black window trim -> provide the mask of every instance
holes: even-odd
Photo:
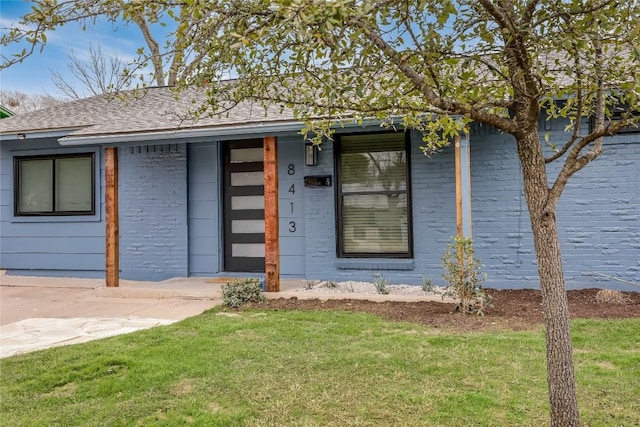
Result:
[[[17,217],[69,216],[91,216],[96,214],[95,204],[95,152],[83,152],[79,153],[58,154],[25,156],[14,156],[14,180],[13,184],[14,196],[14,216]],[[91,158],[91,209],[84,211],[55,211],[55,160],[62,158]],[[51,192],[53,203],[53,207],[52,211],[33,212],[21,212],[19,199],[20,193],[20,162],[31,160],[52,160],[52,175],[53,175]]]
[[[335,229],[336,227],[336,253],[338,258],[359,258],[382,259],[386,258],[393,259],[408,259],[413,258],[414,254],[413,241],[412,200],[411,167],[411,139],[410,130],[396,132],[392,131],[388,132],[366,132],[348,133],[336,135],[334,143],[335,198],[336,214]],[[407,168],[406,185],[405,193],[407,197],[407,235],[408,251],[400,253],[398,252],[375,253],[367,252],[355,252],[345,253],[343,244],[342,213],[343,208],[342,203],[341,160],[341,138],[347,136],[370,135],[373,139],[377,135],[392,134],[396,134],[400,132],[404,132],[405,142],[405,152]],[[401,193],[401,191],[378,191],[374,192],[356,192],[348,193],[349,195]]]
[[[611,107],[613,111],[610,117],[605,117],[605,126],[606,126],[621,120],[623,115],[628,111],[628,105],[616,105],[618,106]],[[635,125],[630,125],[621,129],[617,131],[616,135],[640,133],[640,122]],[[596,118],[593,116],[589,116],[589,132],[594,132],[596,124]],[[632,113],[635,115],[636,113]]]

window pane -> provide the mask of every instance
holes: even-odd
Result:
[[[232,257],[265,257],[265,243],[249,243],[245,244],[237,243],[239,244],[234,243],[232,246]]]
[[[23,160],[19,161],[19,194],[18,198],[19,206],[18,210],[23,213],[38,212],[50,212],[53,210],[52,187],[53,161],[49,159],[41,160]]]
[[[263,153],[263,147],[258,148],[231,149],[230,150],[230,163],[256,162],[262,162],[264,154]]]
[[[407,167],[404,138],[404,134],[386,134],[382,135],[362,135],[345,137],[341,138],[341,189],[343,193],[378,191],[402,191],[406,190]]]
[[[231,173],[231,186],[256,186],[264,184],[264,174],[262,170],[258,172],[245,172]]]
[[[231,209],[234,210],[259,209],[264,209],[264,196],[231,196]]]
[[[232,233],[236,234],[255,233],[265,233],[265,220],[232,220],[231,223]]]
[[[56,190],[56,199],[55,203],[56,211],[68,212],[81,211],[92,211],[92,157],[79,157],[77,158],[59,158],[55,160],[56,164],[55,174]]]
[[[408,238],[407,200],[406,194],[399,194],[387,195],[374,194],[370,195],[343,195],[343,204],[342,220],[343,232],[343,249],[345,253],[405,253],[409,251]]]

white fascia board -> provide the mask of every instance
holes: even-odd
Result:
[[[254,137],[260,135],[271,135],[286,132],[300,131],[304,126],[304,122],[300,121],[290,122],[267,123],[244,125],[236,125],[220,127],[200,128],[143,132],[134,132],[118,134],[77,136],[70,135],[59,139],[59,143],[64,146],[142,143],[178,139],[213,137],[249,136]],[[368,119],[359,124],[354,122],[335,126],[335,129],[359,127],[363,128],[380,124],[380,120]]]
[[[62,138],[66,137],[71,133],[79,129],[77,128],[73,129],[53,130],[32,131],[34,130],[20,132],[22,131],[13,131],[5,133],[0,133],[0,141],[27,140],[39,139],[48,138]]]
[[[284,132],[299,131],[304,126],[302,122],[287,122],[285,123],[279,123],[252,125],[231,126],[212,128],[183,129],[177,130],[149,132],[141,132],[106,135],[74,136],[69,136],[59,139],[59,143],[64,146],[87,145],[119,144],[124,143],[144,143],[176,139],[211,137],[225,137],[237,135],[242,135],[271,134]]]

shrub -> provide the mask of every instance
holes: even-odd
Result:
[[[333,281],[326,281],[322,286],[325,288],[330,289],[334,289],[338,287],[337,283]]]
[[[262,292],[262,286],[260,280],[256,278],[245,278],[241,279],[235,279],[225,285],[222,286],[222,291],[223,305],[234,308],[237,308],[246,303],[251,302],[262,302],[265,298]]]
[[[428,278],[423,276],[422,281],[421,289],[425,292],[431,293],[436,291],[436,287],[433,282],[431,278]]]
[[[382,274],[375,272],[377,273],[372,273],[372,276],[374,280],[374,285],[378,294],[384,295],[388,295],[389,293],[389,289],[387,288],[388,284],[388,281],[384,278]]]
[[[619,291],[615,290],[605,289],[600,289],[596,294],[595,298],[597,303],[622,304],[626,304],[629,302],[629,298]]]
[[[481,285],[486,278],[485,274],[481,273],[480,269],[481,265],[480,261],[474,257],[472,239],[455,237],[453,243],[448,243],[442,259],[444,271],[442,277],[447,284],[443,296],[450,296],[458,301],[456,309],[466,314],[473,313],[480,315],[484,315],[484,309],[489,301],[483,290]]]

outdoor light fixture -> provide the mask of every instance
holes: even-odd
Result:
[[[319,149],[317,145],[311,142],[305,142],[305,166],[317,166],[318,162],[318,153]]]

